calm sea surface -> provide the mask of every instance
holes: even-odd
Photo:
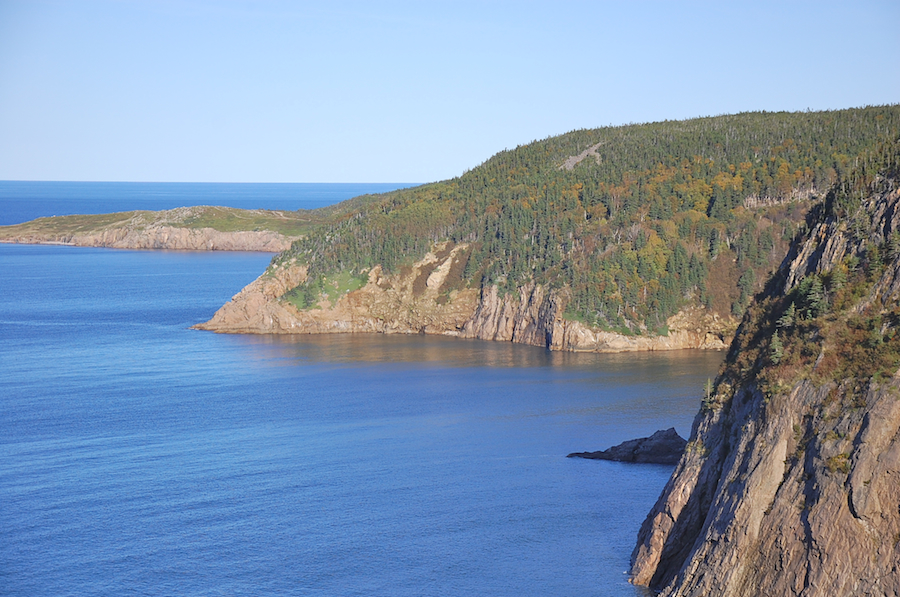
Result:
[[[598,449],[673,425],[685,436],[698,406],[701,385],[717,368],[723,354],[685,351],[665,354],[607,355],[559,354],[532,347],[419,336],[334,336],[316,337],[228,336],[190,330],[263,270],[271,255],[242,253],[146,252],[0,244],[0,594],[20,596],[111,595],[643,595],[625,582],[628,559],[640,524],[668,478],[672,468],[565,459],[567,452]]]
[[[398,183],[193,183],[62,182],[0,181],[0,225],[17,224],[39,217],[79,214],[94,214],[136,210],[162,210],[195,205],[212,205],[251,209],[296,210],[324,207],[362,194],[384,192],[413,185]]]

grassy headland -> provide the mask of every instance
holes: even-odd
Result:
[[[76,215],[44,217],[20,224],[0,227],[0,241],[27,236],[69,236],[81,234],[92,234],[114,228],[128,228],[138,230],[159,226],[193,229],[208,228],[223,232],[252,231],[272,231],[288,236],[301,236],[323,222],[323,218],[317,215],[315,211],[294,211],[248,210],[225,207],[200,206],[161,211],[148,211],[144,210],[92,215]]]

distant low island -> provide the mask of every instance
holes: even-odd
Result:
[[[281,252],[291,247],[291,243],[321,221],[314,211],[300,211],[248,210],[224,207],[198,206],[161,211],[134,211],[106,214],[45,217],[21,224],[0,227],[0,243],[51,244],[128,249],[206,250]]]

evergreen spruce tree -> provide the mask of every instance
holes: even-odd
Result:
[[[776,330],[773,336],[770,345],[770,358],[773,364],[779,364],[783,357],[784,347]]]
[[[795,305],[793,301],[778,320],[776,324],[778,328],[789,329],[793,327],[795,322]]]

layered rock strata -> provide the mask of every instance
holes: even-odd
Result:
[[[210,320],[196,328],[227,333],[317,334],[324,333],[420,333],[522,343],[557,350],[605,352],[664,350],[695,348],[722,349],[731,331],[731,322],[697,309],[682,312],[669,319],[670,335],[657,337],[629,336],[593,329],[579,322],[564,319],[565,293],[549,290],[541,285],[529,284],[512,293],[504,294],[494,285],[482,289],[453,286],[452,270],[459,265],[467,245],[451,246],[444,242],[404,272],[387,275],[377,266],[366,273],[367,281],[363,287],[329,300],[322,300],[313,308],[299,310],[284,296],[306,277],[306,268],[295,263],[275,265],[221,308]]]
[[[748,313],[738,333],[713,397],[696,417],[687,449],[640,531],[632,559],[632,582],[662,591],[664,596],[775,596],[900,595],[900,370],[890,377],[897,361],[889,361],[888,377],[856,378],[820,374],[826,365],[839,369],[854,365],[828,355],[845,354],[851,347],[825,343],[808,373],[781,387],[771,387],[772,366],[741,365],[742,352],[760,338],[751,323],[777,317],[763,308],[756,320]],[[896,179],[882,181],[882,191],[863,203],[863,217],[839,219],[823,210],[804,241],[796,244],[769,287],[769,305],[785,305],[785,296],[811,275],[837,281],[834,268],[867,260],[872,264],[886,258],[875,248],[893,245],[900,229],[900,196]],[[824,314],[816,325],[837,327],[842,321],[884,321],[863,342],[871,355],[896,339],[897,307],[900,302],[900,251],[893,247],[879,275],[850,305]],[[767,338],[770,348],[755,359],[778,364],[782,346]],[[817,332],[812,324],[802,346],[815,346]],[[791,324],[783,314],[777,326]]]

